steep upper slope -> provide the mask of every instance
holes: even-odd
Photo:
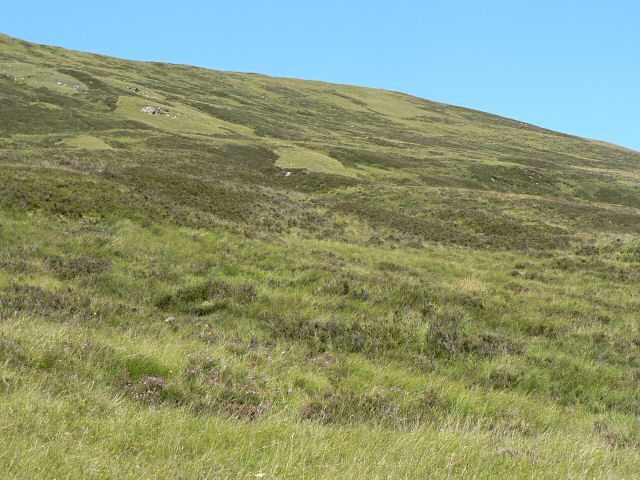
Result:
[[[385,91],[315,82],[273,78],[251,74],[226,73],[176,65],[133,62],[36,45],[2,36],[0,40],[0,143],[3,159],[4,202],[59,210],[63,213],[105,215],[119,207],[134,217],[141,209],[193,226],[224,218],[280,232],[296,227],[307,233],[341,239],[420,243],[426,241],[495,248],[562,248],[604,236],[637,234],[640,228],[639,153],[597,142],[553,132],[512,120]],[[52,190],[46,178],[52,174],[76,186],[68,191]],[[109,198],[110,188],[125,192],[127,201]],[[146,106],[161,109],[156,116],[142,111]],[[370,230],[349,234],[354,227]]]

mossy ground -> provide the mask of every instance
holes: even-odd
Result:
[[[252,478],[550,478],[636,478],[640,471],[640,242],[639,153],[564,135],[493,116],[382,91],[167,65],[137,63],[43,47],[0,36],[0,394],[2,398],[0,468],[7,478]],[[160,119],[138,112],[147,103],[185,114],[189,118]],[[82,85],[68,91],[58,81]]]

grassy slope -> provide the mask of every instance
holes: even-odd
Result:
[[[2,398],[0,468],[10,478],[253,478],[260,472],[267,478],[423,478],[428,475],[459,478],[633,478],[640,472],[640,332],[638,324],[640,271],[640,154],[614,146],[564,135],[495,116],[384,91],[161,64],[133,62],[40,46],[0,36],[0,394]],[[148,105],[166,108],[170,114],[156,118],[138,110]]]

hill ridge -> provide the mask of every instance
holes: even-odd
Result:
[[[95,52],[87,52],[71,49],[61,46],[30,42],[0,32],[0,36],[10,41],[21,42],[30,45],[66,51],[72,53],[84,54],[109,59],[135,63],[164,65],[202,70],[207,72],[255,76],[273,79],[278,79],[320,84],[320,85],[342,87],[352,87],[395,94],[451,108],[456,108],[471,112],[495,117],[502,120],[508,120],[524,126],[542,130],[551,133],[563,135],[578,139],[607,144],[636,153],[640,153],[632,148],[622,146],[606,140],[594,139],[552,129],[521,120],[490,112],[467,107],[460,105],[450,104],[417,96],[406,92],[378,87],[374,87],[341,83],[323,80],[308,79],[295,77],[267,75],[259,72],[245,71],[229,71],[189,64],[149,60],[133,60]]]

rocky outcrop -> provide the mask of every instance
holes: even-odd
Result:
[[[168,111],[164,109],[159,107],[149,106],[144,106],[140,111],[147,114],[155,116],[163,115],[167,115]]]

